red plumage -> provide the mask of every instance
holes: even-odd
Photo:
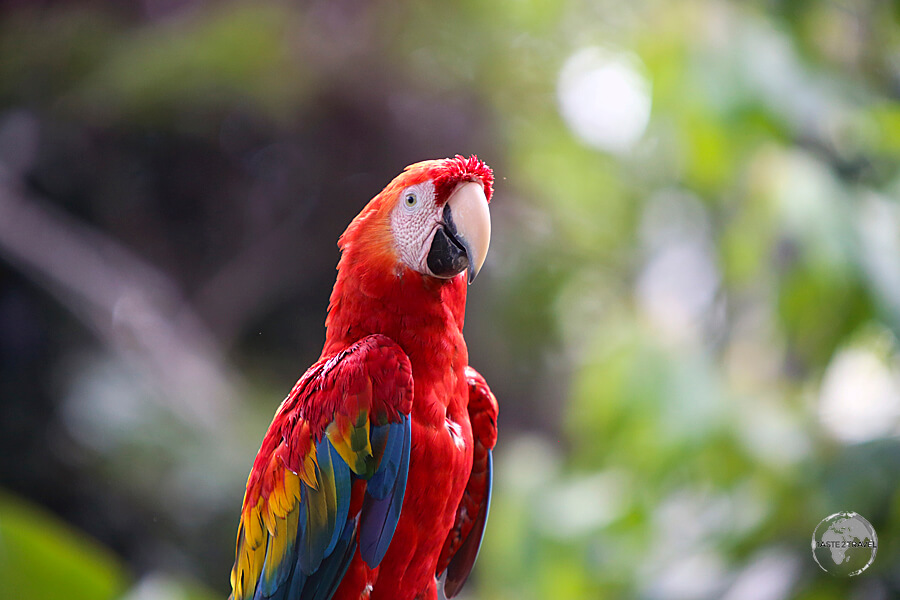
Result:
[[[457,157],[411,165],[366,206],[339,239],[342,255],[326,321],[327,333],[321,358],[300,380],[280,408],[264,440],[249,477],[232,580],[236,598],[256,596],[291,599],[300,577],[300,567],[293,565],[308,548],[317,549],[309,531],[321,533],[321,546],[330,538],[333,512],[347,509],[347,524],[342,533],[339,522],[333,539],[350,533],[365,546],[365,522],[373,467],[387,462],[376,440],[377,427],[399,426],[409,414],[411,435],[405,493],[391,542],[377,568],[369,566],[359,550],[349,545],[344,563],[325,552],[321,565],[302,577],[300,596],[319,582],[317,572],[347,568],[344,575],[335,577],[336,589],[325,589],[322,598],[437,599],[437,574],[448,571],[446,593],[454,596],[472,568],[486,519],[491,477],[490,452],[496,441],[497,403],[482,377],[468,365],[468,351],[463,335],[466,288],[465,274],[443,279],[418,272],[398,259],[397,242],[391,234],[391,215],[403,190],[424,182],[433,182],[435,203],[442,205],[462,182],[481,182],[486,200],[491,199],[493,178],[490,168],[476,158]],[[307,506],[328,474],[326,441],[350,465],[352,486],[341,493],[339,472],[346,467],[334,462],[336,489],[323,518]],[[296,540],[277,537],[298,520],[300,524]],[[255,537],[258,519],[263,522],[262,542]],[[285,521],[280,533],[275,526],[279,513]],[[369,450],[359,450],[364,430]],[[340,508],[343,493],[350,509]],[[343,545],[333,543],[335,556]],[[268,549],[260,559],[263,542]]]

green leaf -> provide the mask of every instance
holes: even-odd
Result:
[[[96,542],[71,528],[53,515],[6,494],[0,493],[0,576],[4,597],[22,600],[54,599],[79,600],[101,600],[119,597],[126,588],[127,577],[119,561]]]

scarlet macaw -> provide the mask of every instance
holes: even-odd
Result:
[[[458,157],[412,164],[366,205],[340,238],[341,259],[329,306],[325,344],[320,358],[300,379],[279,408],[265,436],[249,476],[237,535],[236,558],[231,575],[234,600],[437,599],[438,577],[445,572],[444,592],[449,598],[459,592],[473,565],[481,542],[489,508],[492,473],[491,451],[497,438],[497,402],[482,376],[468,365],[467,347],[462,334],[467,284],[473,281],[486,257],[490,239],[489,203],[493,181],[492,170],[476,157]]]

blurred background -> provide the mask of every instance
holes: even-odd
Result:
[[[422,159],[476,153],[495,168],[494,240],[486,268],[470,291],[466,333],[473,365],[485,375],[502,403],[494,498],[482,554],[463,596],[467,599],[883,599],[900,597],[900,2],[880,0],[632,0],[512,0],[444,2],[121,0],[17,1],[0,8],[0,578],[4,599],[201,600],[226,597],[243,485],[262,436],[280,400],[320,351],[340,232],[361,207],[406,165]],[[873,523],[881,543],[873,567],[852,580],[829,577],[811,559],[810,536],[821,518],[845,510],[857,511]]]

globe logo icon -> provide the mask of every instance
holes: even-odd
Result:
[[[877,550],[877,535],[871,524],[856,512],[840,512],[828,516],[820,522],[813,533],[812,540],[813,557],[819,566],[829,574],[837,576],[855,576],[866,570],[874,561]]]

